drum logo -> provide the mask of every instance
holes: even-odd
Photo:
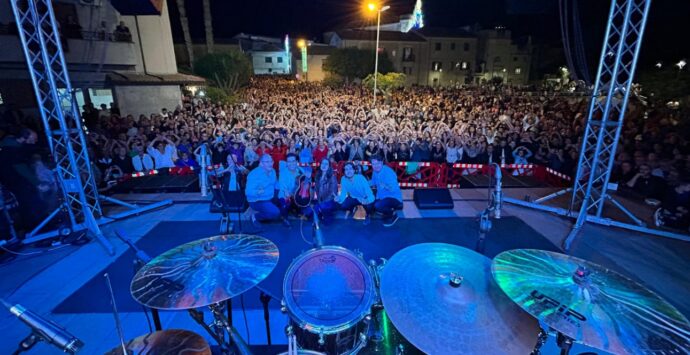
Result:
[[[319,261],[323,263],[332,264],[336,262],[336,256],[334,255],[324,255],[319,258]]]
[[[547,307],[551,307],[555,308],[556,312],[555,313],[563,317],[567,321],[572,324],[579,327],[581,322],[585,322],[587,319],[585,316],[564,304],[534,289],[530,294],[530,295],[535,301]]]

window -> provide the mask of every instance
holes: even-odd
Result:
[[[513,57],[513,61],[516,62],[518,61],[518,57]]]
[[[470,51],[470,44],[468,43],[464,43],[463,48],[464,46],[464,51]]]
[[[442,62],[432,62],[432,71],[442,71]]]
[[[265,63],[272,63],[272,57],[265,57]]]
[[[499,63],[501,62],[501,58],[502,57],[498,56],[494,58],[494,63]]]
[[[412,67],[403,67],[403,73],[407,75],[411,75],[412,73]]]
[[[405,47],[403,48],[402,57],[402,61],[405,62],[412,62],[416,59],[415,58],[412,47]]]
[[[515,74],[519,75],[520,73],[521,75],[521,69],[522,68],[519,67],[515,68]]]
[[[283,63],[283,57],[279,57],[281,56],[277,57],[277,63]]]
[[[451,43],[451,50],[454,50],[452,51],[456,50],[456,43]]]
[[[436,42],[438,43],[435,43],[435,49],[436,51],[440,51],[442,48],[442,44],[440,42]]]

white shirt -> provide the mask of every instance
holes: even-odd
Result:
[[[162,153],[157,149],[150,147],[147,150],[148,154],[154,159],[156,169],[166,168],[170,168],[175,166],[174,157],[176,150],[172,145],[168,144],[165,147],[165,151]]]
[[[148,154],[144,154],[143,157],[139,155],[134,156],[132,159],[133,166],[135,170],[139,172],[144,171],[148,171],[154,169],[154,163],[152,159]]]

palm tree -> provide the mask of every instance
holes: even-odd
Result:
[[[192,42],[189,29],[189,25],[186,13],[184,0],[176,0],[177,8],[179,13],[180,21],[184,39],[185,45],[186,50],[188,55],[190,68],[193,69],[194,65],[193,45]]]
[[[213,44],[214,46],[213,37],[213,30],[211,12],[210,0],[203,0],[204,21],[207,53],[213,53]]]

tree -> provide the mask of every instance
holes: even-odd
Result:
[[[207,53],[212,53],[214,52],[213,48],[214,44],[213,31],[211,12],[210,0],[203,0],[204,22],[206,42],[207,49]]]
[[[329,73],[336,74],[348,80],[359,78],[363,78],[374,72],[375,58],[375,54],[373,50],[366,50],[355,48],[343,48],[334,50],[324,62],[323,69]],[[378,68],[380,73],[387,73],[393,70],[393,65],[384,52],[379,54],[379,64]]]
[[[205,78],[214,86],[223,90],[227,93],[231,93],[241,87],[247,85],[252,73],[252,65],[246,55],[236,50],[232,50],[227,52],[208,54],[198,59],[194,64],[194,73]]]
[[[406,75],[402,73],[390,72],[391,73],[383,74],[379,73],[377,80],[377,90],[381,92],[386,95],[393,89],[399,88],[404,86],[406,81]],[[374,84],[374,74],[369,74],[363,81],[363,85],[369,89],[373,90]]]
[[[194,63],[193,46],[189,29],[189,25],[188,20],[186,14],[185,4],[184,0],[176,0],[177,7],[179,14],[180,21],[184,39],[185,47],[186,51],[188,55],[190,67],[193,69],[194,67]]]

